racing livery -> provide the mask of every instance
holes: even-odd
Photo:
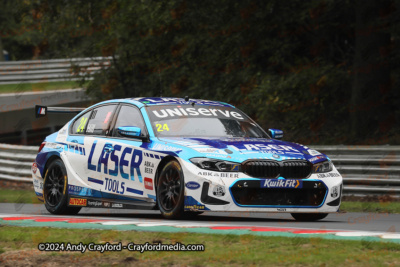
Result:
[[[77,214],[82,207],[120,209],[159,209],[166,219],[199,214],[204,211],[287,212],[298,220],[319,220],[339,210],[342,188],[342,177],[326,155],[299,144],[282,141],[283,131],[270,128],[268,134],[243,112],[229,104],[221,102],[191,99],[187,98],[140,98],[111,100],[102,102],[85,109],[36,106],[36,117],[45,116],[50,112],[73,112],[78,114],[57,132],[46,137],[32,166],[34,189],[39,200],[43,201],[48,211],[54,214]]]

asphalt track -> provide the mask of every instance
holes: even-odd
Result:
[[[114,210],[95,208],[83,208],[78,215],[72,216],[78,218],[85,218],[115,220],[123,221],[128,220],[139,220],[144,223],[159,224],[167,223],[171,225],[174,223],[192,226],[200,226],[204,224],[241,226],[245,227],[249,226],[256,227],[288,227],[308,229],[334,230],[369,231],[384,232],[396,234],[400,233],[400,214],[374,213],[341,213],[331,214],[326,218],[320,221],[314,222],[297,222],[289,214],[281,213],[250,213],[228,212],[222,213],[210,212],[206,212],[196,217],[196,219],[187,220],[171,221],[163,219],[158,211],[126,210]],[[49,213],[42,204],[0,203],[0,214],[27,215],[32,215],[58,217]]]

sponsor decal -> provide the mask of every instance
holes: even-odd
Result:
[[[123,204],[119,203],[112,203],[111,206],[113,208],[123,208]]]
[[[37,165],[35,161],[32,165],[32,171],[35,175],[37,171]]]
[[[111,206],[110,202],[103,202],[103,206],[107,208],[109,208]]]
[[[186,205],[185,204],[184,209],[191,210],[206,210],[205,206],[203,205]]]
[[[74,198],[70,198],[69,203],[69,205],[80,206],[86,206],[87,204],[87,199]]]
[[[155,164],[148,161],[145,161],[144,166],[145,166],[144,170],[145,168],[145,173],[149,174],[153,174],[154,165]]]
[[[217,175],[213,175],[213,172],[208,172],[204,171],[202,172],[198,172],[198,175],[205,176],[215,176]],[[218,173],[214,173],[216,174],[219,176]]]
[[[256,144],[252,143],[254,144],[241,144],[231,145],[231,147],[240,152],[248,152],[248,151],[275,154],[279,153],[282,154],[286,153],[293,154],[302,154],[300,151],[290,146],[283,145],[263,144]]]
[[[286,179],[266,179],[260,181],[261,187],[262,188],[302,188],[302,180]]]
[[[137,178],[141,184],[143,182],[140,167],[142,163],[143,157],[143,153],[141,150],[133,149],[130,147],[126,147],[123,149],[121,145],[106,143],[102,146],[97,148],[101,152],[95,153],[97,144],[97,140],[95,140],[92,145],[88,159],[88,170],[94,171],[116,177],[120,175],[124,179],[129,179],[133,181]],[[110,162],[114,162],[114,169],[109,169],[108,167]],[[94,157],[94,155],[99,155],[97,160]],[[107,146],[108,150],[105,149]]]
[[[93,133],[95,129],[95,124],[89,124],[87,127],[86,132],[89,133]]]
[[[334,177],[338,177],[341,175],[338,173],[321,173],[316,175],[318,176],[316,177],[321,178],[329,178]]]
[[[174,117],[207,117],[226,118],[230,118],[240,120],[244,120],[244,118],[241,114],[230,108],[222,108],[202,107],[196,106],[198,107],[187,107],[167,108],[163,108],[159,109],[159,108],[152,110],[152,115],[160,119],[164,119]]]
[[[219,197],[224,196],[225,194],[225,188],[222,186],[217,186],[215,187],[214,187],[213,191],[213,195]]]
[[[151,178],[145,177],[144,179],[144,183],[145,189],[152,190],[153,190],[153,180]]]
[[[332,186],[331,193],[331,197],[333,198],[337,198],[339,194],[339,186],[334,186],[333,188]]]
[[[277,211],[284,212],[286,211],[286,208],[277,208]]]
[[[308,153],[312,156],[321,155],[321,153],[315,150],[308,150]]]
[[[87,206],[90,207],[98,207],[102,206],[102,202],[101,201],[97,201],[87,200]]]
[[[239,174],[237,173],[220,173],[220,177],[223,178],[239,178]]]
[[[217,154],[213,153],[212,154],[208,154],[204,155],[207,157],[216,158],[231,158],[228,156],[225,155],[227,154]]]
[[[120,194],[124,194],[125,190],[125,182],[120,182],[120,181],[108,178],[105,178],[105,190],[108,191]]]
[[[155,144],[152,148],[152,150],[165,151],[169,151],[173,152],[177,151],[181,151],[182,149],[171,146],[160,144]]]
[[[69,144],[68,147],[68,152],[74,153],[80,155],[86,155],[85,150],[86,149],[82,146],[80,146],[73,144]]]
[[[87,188],[79,186],[73,185],[69,185],[68,188],[68,192],[71,194],[78,194],[80,193],[86,195],[91,195],[93,194],[92,189]]]
[[[186,183],[186,187],[191,190],[195,190],[199,188],[200,188],[200,184],[196,182],[192,181]]]
[[[316,156],[314,157],[309,159],[310,162],[315,162],[321,159],[326,159],[326,157],[322,156]]]

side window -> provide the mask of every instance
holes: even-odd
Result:
[[[145,124],[143,120],[142,115],[138,108],[131,106],[125,106],[125,105],[121,107],[118,117],[116,121],[113,133],[113,136],[122,137],[117,131],[118,127],[125,126],[135,126],[140,128],[141,130],[141,136],[145,136],[146,132],[146,129]]]
[[[102,106],[94,109],[91,114],[88,121],[86,130],[86,134],[91,135],[105,135],[108,133],[107,131],[116,107],[116,105],[105,105],[107,106]]]
[[[72,134],[83,134],[85,130],[86,125],[89,117],[91,113],[91,111],[89,111],[84,114],[75,121],[72,127]]]

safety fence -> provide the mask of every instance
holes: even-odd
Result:
[[[343,190],[344,195],[367,196],[385,195],[396,198],[400,197],[400,146],[313,146],[312,148],[324,153],[328,155],[344,178],[344,185]],[[39,148],[35,146],[21,146],[4,144],[0,144],[0,179],[28,182],[32,182],[31,173],[31,167]]]
[[[99,71],[103,67],[107,67],[110,65],[111,57],[96,57],[92,58],[81,58],[63,59],[41,60],[17,61],[4,61],[0,62],[0,84],[9,84],[32,83],[45,82],[68,81],[78,80],[85,75],[88,79],[92,79],[91,75]]]

